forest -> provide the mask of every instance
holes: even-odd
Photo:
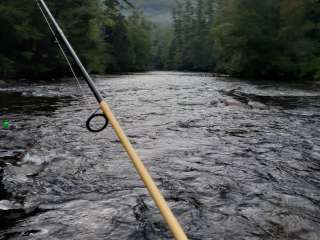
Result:
[[[124,3],[113,0],[72,0],[55,1],[51,0],[47,3],[68,37],[73,46],[88,69],[92,73],[139,71],[146,70],[148,66],[151,46],[149,27],[143,16],[133,9],[125,17],[122,8],[133,8]],[[67,75],[69,71],[56,43],[37,6],[36,1],[24,0],[2,0],[0,4],[0,76],[8,78],[16,77],[37,79],[42,78],[57,78]]]
[[[178,0],[172,4],[172,23],[162,24],[147,20],[132,0],[130,5],[113,0],[95,0],[59,1],[47,0],[59,22],[90,72],[100,74],[116,72],[159,70],[204,71],[230,75],[239,77],[273,79],[320,79],[320,0],[267,0],[263,1],[247,0]],[[68,73],[68,69],[36,6],[35,1],[23,0],[3,0],[0,4],[0,77],[25,77],[30,78],[59,77]],[[152,10],[160,5],[168,7],[168,1],[150,1],[144,6],[147,1],[137,1],[138,5]]]
[[[155,67],[163,69],[216,72],[241,77],[273,79],[320,79],[320,1],[314,0],[267,0],[263,1],[249,0],[187,0],[178,2],[173,9],[173,30],[168,29],[162,32],[162,36],[157,38],[155,45]]]

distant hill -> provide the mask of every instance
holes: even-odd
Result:
[[[131,0],[130,2],[139,9],[141,9],[150,20],[157,22],[163,22],[163,23],[172,21],[171,20],[171,7],[174,2],[173,0]]]

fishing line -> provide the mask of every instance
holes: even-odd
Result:
[[[74,78],[75,79],[82,96],[88,106],[92,105],[91,104],[88,99],[82,87],[79,79],[71,63],[56,34],[48,18],[47,17],[38,1],[36,1],[39,8],[51,32],[54,37],[57,44],[71,71]],[[86,128],[91,132],[96,133],[100,132],[105,129],[108,125],[108,120],[102,113],[98,113],[99,109],[98,109],[93,113],[92,113],[86,122]],[[105,122],[102,124],[100,128],[96,128],[92,127],[92,121],[95,119],[100,118],[103,117]]]
[[[84,78],[96,99],[104,116],[109,120],[112,127],[115,133],[119,140],[140,177],[153,200],[155,204],[158,208],[160,212],[176,240],[188,240],[188,238],[179,222],[173,213],[171,209],[165,199],[163,195],[157,186],[151,175],[123,130],[119,122],[113,113],[107,102],[104,99],[100,92],[97,88],[93,80],[89,74],[63,32],[59,25],[56,21],[50,10],[47,6],[44,0],[36,0],[41,4],[42,8],[47,15],[54,27],[57,33],[61,39],[64,43],[70,55],[78,66]]]
[[[37,0],[37,4],[48,26],[51,32],[54,37],[57,44],[69,67],[73,75],[73,76],[77,82],[79,88],[83,96],[84,98],[85,96],[84,91],[82,87],[81,86],[80,81],[77,76],[73,67],[61,44],[47,17],[44,12],[38,1]]]

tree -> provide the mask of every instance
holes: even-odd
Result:
[[[115,0],[62,0],[58,1],[48,0],[47,3],[75,49],[90,72],[97,73],[105,73],[106,69],[123,71],[136,70],[135,63],[138,69],[142,69],[148,64],[142,61],[147,61],[144,53],[148,54],[147,48],[148,38],[146,24],[137,21],[137,28],[141,27],[141,33],[146,40],[143,45],[141,38],[134,37],[131,32],[129,37],[127,18],[119,11],[125,5]],[[0,77],[55,78],[68,75],[70,72],[58,48],[54,42],[53,38],[37,6],[35,1],[23,0],[3,0],[0,4]],[[132,63],[132,57],[135,53],[136,59]],[[133,29],[133,24],[129,26]],[[139,49],[141,46],[145,50]],[[123,0],[122,3],[127,2]]]
[[[131,57],[131,71],[140,71],[144,70],[148,68],[150,64],[149,64],[151,53],[151,42],[150,27],[142,15],[136,12],[134,12],[128,19],[128,33],[132,56]]]
[[[268,0],[264,1],[244,0],[219,1],[218,10],[219,14],[213,30],[214,48],[217,64],[217,70],[234,75],[250,77],[277,78],[312,78],[316,77],[319,71],[319,16],[319,9],[320,5],[319,1],[289,0]]]
[[[213,22],[213,7],[214,5],[212,0],[200,0],[194,1],[186,0],[182,3],[179,1],[173,11],[173,24],[174,32],[170,55],[173,56],[173,61],[175,68],[182,70],[209,71],[213,65],[212,39],[209,37]]]
[[[113,1],[106,1],[105,18],[105,40],[111,48],[111,60],[107,66],[107,71],[119,72],[126,71],[140,71],[148,69],[151,46],[151,38],[149,25],[141,14],[135,11],[129,17],[125,17],[120,10],[121,5],[113,3]]]

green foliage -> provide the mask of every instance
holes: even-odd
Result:
[[[147,69],[149,65],[151,50],[151,39],[149,25],[141,15],[135,13],[128,18],[128,32],[129,40],[131,48],[131,71],[141,71]]]
[[[320,54],[320,0],[266,0],[262,1],[248,0],[179,0],[173,9],[173,28],[170,34],[165,35],[166,29],[162,34],[158,33],[154,34],[153,64],[156,68],[198,71],[214,71],[238,76],[254,78],[277,78],[281,79],[294,78],[309,79],[320,77],[320,66],[319,62]]]
[[[103,39],[102,30],[103,14],[101,10],[102,6],[98,1],[87,0],[69,1],[50,1],[51,5],[56,14],[58,20],[76,51],[78,52],[79,56],[87,67],[90,72],[99,73],[103,73],[105,69],[106,59],[105,57],[106,53],[106,44]]]
[[[276,39],[277,33],[275,28],[278,17],[277,7],[273,4],[274,0],[259,1],[249,0],[237,0],[232,4],[227,16],[221,16],[213,30],[214,44],[216,53],[217,63],[217,69],[233,74],[240,75],[244,74],[250,76],[263,76],[267,74],[270,66],[267,62],[274,58],[275,52],[278,52]]]
[[[122,71],[145,70],[148,65],[148,58],[150,46],[149,41],[150,37],[148,26],[139,14],[135,14],[136,17],[129,20],[120,12],[120,3],[115,0],[62,0],[58,1],[48,0],[47,3],[83,62],[91,73],[104,73],[108,71]],[[0,77],[54,78],[68,75],[70,72],[47,26],[44,21],[35,1],[25,0],[2,0],[0,4]]]
[[[33,59],[38,58],[40,55],[37,50],[37,46],[41,37],[41,33],[35,29],[34,25],[38,22],[38,18],[31,19],[34,13],[32,9],[34,5],[29,1],[15,1],[3,0],[0,5],[0,52],[1,74],[10,76],[24,69],[28,75],[30,69],[24,65],[30,63],[31,63]]]
[[[60,54],[36,5],[35,1],[21,0],[20,1],[14,0],[9,1],[5,0],[0,3],[0,22],[1,62],[1,75],[8,77],[19,77],[40,78],[49,75],[53,77],[58,77],[64,75],[67,71],[66,65]],[[97,1],[47,1],[76,49],[79,50],[80,56],[91,71],[96,72],[101,72],[104,68],[103,64],[105,47],[99,29],[99,24],[101,15],[98,15],[100,7]]]
[[[213,14],[214,2],[211,0],[197,0],[195,1],[187,0],[183,2],[177,2],[173,9],[173,29],[171,30],[165,29],[162,34],[157,33],[157,37],[161,37],[162,41],[156,38],[155,42],[156,46],[153,53],[159,56],[152,57],[157,61],[153,66],[168,69],[188,70],[197,71],[207,71],[212,69],[214,65],[212,51],[212,40],[210,34],[213,22]],[[162,49],[166,46],[166,50]]]
[[[159,69],[201,71],[213,71],[245,77],[261,78],[281,78],[320,79],[320,2],[315,0],[175,0],[148,1],[144,0],[130,1],[136,6],[141,6],[150,13],[159,14],[168,21],[164,10],[173,4],[172,17],[172,26],[151,24],[135,9],[128,7],[124,10],[126,0],[106,0],[46,0],[81,59],[92,73],[142,71],[150,68]],[[0,4],[0,77],[20,77],[37,78],[60,77],[69,74],[68,68],[36,6],[35,1],[25,0],[2,0]]]
[[[116,72],[137,71],[142,71],[148,69],[149,65],[149,60],[151,48],[151,37],[149,24],[140,13],[134,12],[129,17],[125,18],[120,11],[118,4],[107,3],[106,6],[108,6],[105,10],[106,23],[105,26],[105,40],[111,45],[111,60],[106,68],[110,71]]]
[[[159,70],[163,69],[172,70],[173,68],[173,61],[172,63],[173,56],[170,56],[172,44],[173,32],[171,27],[169,26],[163,25],[156,25],[152,26],[152,35],[151,33],[152,39],[151,60],[151,68]]]
[[[247,0],[229,0],[227,1],[219,1],[217,15],[213,30],[214,49],[217,65],[217,70],[230,74],[249,77],[280,78],[315,78],[319,72],[318,60],[320,55],[320,36],[319,31],[320,9],[320,5],[319,1],[309,0],[267,0],[263,1]]]

